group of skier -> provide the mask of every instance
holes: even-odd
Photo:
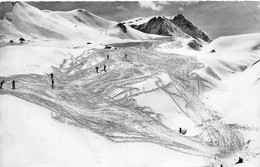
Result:
[[[51,86],[53,90],[54,88],[54,82],[55,84],[54,79],[54,75],[52,72],[50,75],[51,81]],[[5,82],[5,80],[2,80],[0,83],[0,89],[3,89],[3,86]],[[10,83],[12,83],[12,89],[14,90],[16,88],[15,85],[15,80],[14,80]],[[107,72],[106,67],[106,65],[103,65],[103,71],[106,72]],[[99,73],[99,67],[95,67],[96,73]],[[110,56],[108,55],[106,55],[106,57],[109,61]],[[125,58],[127,59],[127,54],[125,54]]]
[[[99,73],[99,67],[95,67],[96,73]],[[106,65],[103,66],[103,71],[106,72],[107,72],[106,69]]]
[[[99,73],[99,67],[96,66],[95,69],[96,73]],[[103,71],[106,72],[107,72],[106,69],[106,65],[103,66]],[[110,56],[108,55],[106,55],[106,57],[109,61]],[[125,59],[127,59],[127,54],[125,54]]]
[[[5,82],[5,80],[2,80],[0,83],[0,89],[3,89],[3,86]],[[12,89],[15,89],[15,80],[14,80],[10,83],[12,83]]]
[[[97,74],[98,72],[99,74],[99,67],[96,66],[95,69]],[[106,72],[107,72],[106,69],[106,65],[103,66],[103,71]],[[110,56],[108,55],[106,55],[106,57],[109,61]]]
[[[54,88],[54,76],[52,72],[50,75],[51,77],[52,85],[51,86],[53,90]],[[16,81],[14,80],[10,83],[12,83],[12,89],[15,90],[16,88],[16,84],[15,86]],[[3,86],[5,82],[6,84],[5,80],[2,80],[0,83],[0,89],[3,89]]]

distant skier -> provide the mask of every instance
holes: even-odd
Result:
[[[50,75],[52,81],[54,78],[54,74],[52,73]]]
[[[109,55],[107,55],[107,59],[109,59]]]
[[[236,164],[243,163],[243,160],[240,156],[238,162],[234,163]]]
[[[54,74],[52,72],[50,75],[52,83],[51,87],[52,87],[53,90],[54,88]]]
[[[52,79],[52,89],[54,89],[54,79]]]
[[[106,72],[107,72],[106,69],[106,65],[104,65],[104,69],[102,69]]]
[[[5,82],[5,80],[1,81],[0,85],[0,89],[2,89],[2,87]]]
[[[216,51],[214,49],[209,52],[211,53],[215,53]]]
[[[13,80],[12,83],[12,89],[15,89],[15,80]]]
[[[179,131],[179,133],[182,133],[182,128],[180,126]]]
[[[187,133],[187,130],[183,130],[180,126],[179,130],[179,134],[180,133],[184,135]]]
[[[125,58],[127,59],[127,54],[125,54]]]
[[[98,67],[95,67],[96,71],[97,74],[98,72]]]

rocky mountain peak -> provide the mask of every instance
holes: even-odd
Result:
[[[172,36],[175,32],[175,36],[185,36],[185,33],[184,33],[175,25],[170,20],[163,16],[156,16],[154,17],[153,17],[149,20],[146,22],[139,25],[136,25],[132,24],[131,27],[136,29],[145,33],[161,35],[168,36]]]
[[[157,16],[153,17],[146,21],[139,24],[138,24],[137,20],[135,25],[135,21],[131,20],[131,24],[130,21],[129,24],[131,27],[136,29],[145,33],[162,35],[169,36],[177,36],[186,37],[190,36],[197,40],[202,40],[206,42],[210,42],[210,40],[208,36],[198,28],[194,25],[181,14],[177,15],[171,19],[163,16]],[[128,24],[128,22],[125,22],[125,24]]]
[[[171,21],[176,25],[182,28],[186,28],[192,30],[196,29],[194,28],[196,27],[181,14],[179,14],[175,16]]]
[[[201,39],[207,42],[210,42],[210,40],[208,36],[197,27],[194,25],[183,16],[185,15],[179,14],[172,18],[171,21],[172,22],[179,27],[186,33],[196,39],[200,38]]]

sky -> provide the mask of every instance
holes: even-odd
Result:
[[[179,13],[183,14],[186,18],[203,31],[212,39],[222,36],[260,32],[260,1],[102,1],[95,1],[71,2],[67,1],[59,2],[50,2],[39,1],[35,2],[28,2],[29,4],[42,10],[63,11],[67,11],[80,8],[85,9],[99,16],[110,20],[121,21],[137,17],[162,15],[173,17]],[[0,5],[0,17],[4,13],[3,9],[4,5]]]

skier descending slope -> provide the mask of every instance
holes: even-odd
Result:
[[[52,80],[52,89],[54,89],[54,80]]]
[[[0,89],[2,89],[2,87],[5,82],[5,80],[1,81],[0,85]]]
[[[12,89],[15,89],[15,80],[13,80],[12,83]]]
[[[104,69],[102,69],[106,72],[107,72],[106,69],[106,65],[104,65]]]
[[[238,162],[235,163],[235,165],[241,163],[243,163],[243,160],[240,156]]]
[[[52,73],[49,75],[51,76],[51,80],[53,80],[54,76],[54,74]]]
[[[54,89],[54,74],[52,73],[50,74],[52,83],[52,89]]]

